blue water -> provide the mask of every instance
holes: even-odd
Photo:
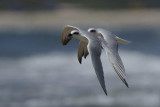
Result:
[[[160,37],[160,27],[155,27],[151,28],[147,27],[137,27],[133,28],[127,27],[129,28],[110,28],[110,30],[119,36],[125,39],[132,41],[134,43],[127,45],[120,45],[119,52],[125,65],[126,71],[128,77],[128,81],[130,88],[126,88],[115,73],[114,73],[104,52],[101,57],[105,73],[106,87],[108,91],[108,96],[106,97],[101,88],[98,82],[90,61],[90,57],[89,55],[85,61],[84,59],[81,65],[78,63],[76,53],[78,44],[78,40],[73,40],[66,46],[62,46],[60,39],[61,29],[51,30],[44,29],[36,30],[31,29],[21,30],[1,30],[0,33],[0,107],[107,107],[155,107],[160,107],[160,84],[159,86],[160,77],[160,59],[159,55],[160,51],[159,45]]]
[[[18,56],[16,57],[22,56],[26,56],[36,54],[46,53],[58,51],[60,52],[69,51],[76,51],[76,47],[78,46],[78,40],[73,40],[66,46],[68,47],[63,47],[60,40],[61,29],[55,30],[48,30],[44,29],[38,30],[34,30],[30,29],[32,30],[17,31],[13,30],[5,31],[0,31],[0,56],[11,57]],[[152,54],[159,55],[160,51],[159,46],[159,42],[160,38],[159,33],[160,35],[159,29],[151,28],[135,28],[133,29],[120,29],[116,30],[112,29],[112,32],[121,37],[132,41],[133,43],[128,46],[124,45],[120,45],[121,49],[129,50],[133,51],[137,51],[142,52],[148,54]]]

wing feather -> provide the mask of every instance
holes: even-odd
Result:
[[[110,63],[111,63],[114,70],[122,81],[127,87],[129,87],[127,82],[126,81],[126,75],[124,66],[118,52],[118,44],[116,44],[113,46],[108,45],[105,40],[102,40],[103,45],[102,45],[105,50],[106,50]]]
[[[68,36],[71,32],[73,30],[79,30],[79,29],[73,26],[67,25],[67,27],[66,25],[62,31],[61,36],[61,41],[63,45],[65,45],[73,38],[69,36]]]
[[[97,51],[95,47],[95,50],[90,50],[90,53],[93,66],[96,73],[98,79],[103,90],[106,95],[107,95],[107,91],[106,90],[104,76],[102,64],[100,58],[101,52],[98,52],[98,48]]]
[[[125,69],[122,62],[120,57],[117,51],[115,54],[115,52],[111,52],[109,49],[108,52],[107,51],[109,59],[111,64],[112,64],[112,66],[117,74],[118,74],[119,77],[128,88],[128,83],[126,81],[126,76]]]
[[[92,64],[95,71],[98,79],[103,90],[106,95],[107,95],[107,89],[106,91],[104,76],[102,64],[100,59],[101,53],[102,48],[101,43],[97,37],[87,32],[85,32],[81,31],[81,36],[82,36],[86,37],[89,42],[87,46],[88,50],[89,50],[89,54],[91,55]]]
[[[85,59],[89,53],[87,47],[87,45],[88,43],[81,41],[80,41],[78,49],[78,55],[77,55],[79,63],[81,64],[82,60],[83,55]]]

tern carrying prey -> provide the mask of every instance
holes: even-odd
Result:
[[[120,57],[118,53],[118,42],[125,44],[127,44],[131,42],[123,39],[122,39],[103,29],[98,29],[92,28],[88,29],[88,32],[86,32],[75,27],[70,26],[66,26],[63,31],[61,36],[61,40],[64,46],[65,45],[73,38],[76,38],[80,40],[80,44],[78,49],[78,54],[80,54],[80,58],[78,55],[78,60],[80,61],[84,55],[85,58],[88,54],[89,53],[91,57],[92,63],[98,79],[102,88],[106,95],[107,95],[107,90],[106,92],[104,77],[103,69],[100,58],[101,52],[102,49],[106,49],[105,50],[108,55],[110,61],[114,70],[118,75],[119,77],[128,88],[128,85],[126,81],[126,76],[124,67]],[[84,53],[87,52],[87,54]]]

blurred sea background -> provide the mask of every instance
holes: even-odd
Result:
[[[1,0],[0,3],[0,107],[160,107],[160,47],[160,1],[156,0],[98,0],[96,1],[90,0],[15,0]],[[106,87],[108,92],[108,96],[105,95],[101,88],[94,71],[90,59],[89,55],[86,60],[83,59],[82,64],[79,64],[77,58],[77,49],[79,41],[75,39],[69,42],[67,46],[62,46],[60,39],[61,32],[65,25],[71,25],[79,27],[85,30],[91,27],[100,27],[109,30],[119,37],[132,41],[132,44],[124,45],[119,44],[119,52],[125,66],[130,88],[126,88],[124,84],[120,80],[117,75],[113,70],[104,51],[101,57],[105,75]]]

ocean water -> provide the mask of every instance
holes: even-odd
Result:
[[[119,45],[119,52],[124,64],[128,78],[127,78],[130,88],[126,88],[124,84],[120,80],[117,75],[113,70],[104,52],[102,53],[101,58],[103,66],[105,76],[106,86],[108,92],[108,96],[105,95],[100,86],[90,60],[90,56],[89,55],[85,61],[83,58],[82,64],[79,64],[77,58],[77,53],[78,40],[73,40],[66,46],[62,46],[60,40],[61,29],[51,30],[44,29],[38,30],[29,29],[17,30],[1,30],[0,33],[0,107],[137,107],[160,107],[160,83],[159,85],[160,77],[160,50],[159,46],[160,36],[160,27],[151,28],[147,27],[131,28],[127,28],[109,29],[117,35],[123,38],[134,42],[128,45]]]

